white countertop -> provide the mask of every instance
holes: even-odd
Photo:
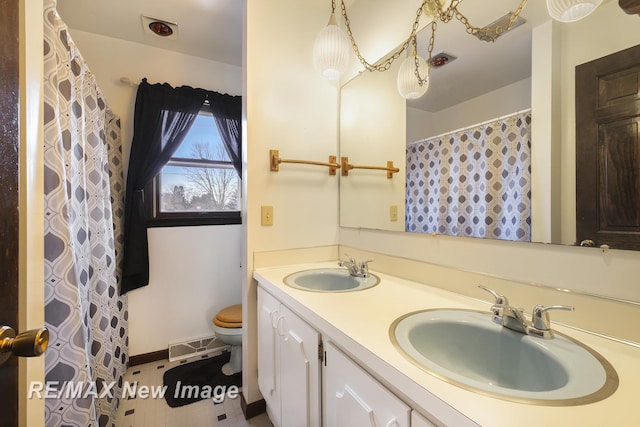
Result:
[[[260,285],[304,319],[324,336],[335,343],[393,392],[413,408],[429,417],[436,416],[445,424],[458,426],[478,424],[484,426],[563,426],[567,425],[594,426],[640,426],[640,410],[637,406],[640,402],[640,349],[570,328],[553,325],[554,329],[578,340],[601,354],[613,365],[619,377],[619,387],[613,395],[602,401],[580,406],[558,407],[514,403],[465,390],[434,377],[405,358],[394,346],[389,337],[389,327],[398,317],[413,311],[438,308],[452,308],[488,310],[490,305],[451,292],[373,271],[381,279],[380,284],[372,288],[356,292],[328,293],[299,290],[285,285],[282,279],[289,274],[305,269],[336,267],[336,262],[324,262],[259,269],[253,273]]]

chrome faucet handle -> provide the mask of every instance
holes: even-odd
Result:
[[[373,260],[368,260],[360,262],[360,272],[363,273],[368,273],[368,264],[375,261]]]
[[[341,260],[338,261],[338,265],[341,267],[345,267],[349,271],[350,275],[354,276],[358,276],[360,273],[358,270],[358,266],[356,261],[355,258],[354,258],[349,255],[345,253],[345,256],[349,259],[345,261]]]
[[[495,301],[490,310],[492,313],[492,321],[498,324],[503,325],[504,308],[509,306],[507,298],[503,295],[499,294],[491,289],[483,285],[478,285],[479,288],[488,292],[494,297]]]
[[[488,292],[493,296],[495,300],[494,305],[500,306],[504,306],[509,305],[507,298],[503,295],[499,294],[491,289],[483,285],[478,285],[478,289],[479,288]]]
[[[342,267],[348,267],[351,265],[355,265],[355,261],[356,262],[354,258],[347,254],[344,255],[349,259],[345,260],[339,259],[338,261],[338,265]]]
[[[556,305],[550,306],[536,305],[532,312],[532,324],[535,329],[539,331],[546,332],[551,332],[550,323],[550,318],[548,312],[550,310],[558,310],[573,311],[575,307],[571,306]]]

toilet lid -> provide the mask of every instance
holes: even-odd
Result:
[[[223,309],[218,313],[214,319],[214,323],[219,326],[224,327],[242,327],[242,304],[238,304],[227,307]],[[225,326],[218,323],[218,322],[229,325],[235,325],[233,326]]]

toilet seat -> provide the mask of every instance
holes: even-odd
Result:
[[[230,360],[222,366],[221,370],[226,375],[231,375],[242,371],[242,342],[243,338],[242,317],[242,304],[237,304],[222,309],[212,320],[215,337],[225,344],[230,346]]]
[[[213,318],[213,323],[217,326],[225,328],[240,328],[242,327],[242,323],[232,322],[227,322],[221,321],[217,318]]]
[[[214,317],[213,322],[216,326],[227,328],[242,328],[242,304],[236,304],[223,309]]]

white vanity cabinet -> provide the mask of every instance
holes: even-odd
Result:
[[[326,366],[324,366],[323,415],[325,422],[325,427],[340,427],[344,426],[355,427],[408,427],[410,423],[411,409],[348,357],[339,350],[330,341],[325,344],[326,358]]]
[[[305,322],[261,287],[258,287],[258,385],[267,405],[269,416],[276,427],[298,427],[303,426],[320,427],[320,361],[318,357],[319,334]]]
[[[434,424],[426,418],[419,413],[414,410],[411,413],[411,427],[436,427],[436,425]]]

